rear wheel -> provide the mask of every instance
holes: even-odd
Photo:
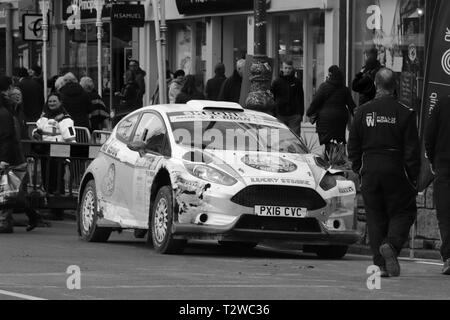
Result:
[[[111,234],[112,230],[109,228],[102,228],[97,226],[98,217],[98,207],[96,189],[94,180],[90,180],[87,184],[83,194],[78,215],[78,221],[80,233],[81,238],[86,241],[91,242],[106,242],[109,238]]]
[[[163,186],[158,192],[152,209],[151,222],[151,231],[153,246],[156,251],[163,254],[173,254],[182,253],[185,247],[187,241],[185,240],[173,239],[172,228],[174,219],[173,200],[173,195],[171,187],[167,186]]]
[[[342,259],[346,254],[348,250],[348,246],[330,245],[332,246],[315,246],[313,250],[317,255],[319,258],[326,259]]]
[[[223,247],[227,249],[230,249],[238,251],[247,250],[249,250],[254,248],[259,244],[256,242],[250,242],[232,241],[218,241],[219,244]]]

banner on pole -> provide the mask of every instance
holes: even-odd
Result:
[[[440,1],[434,12],[430,34],[429,51],[427,55],[427,66],[425,72],[425,84],[422,109],[420,123],[420,127],[422,164],[418,187],[420,192],[425,190],[433,180],[433,174],[431,173],[430,164],[425,154],[425,143],[424,135],[427,124],[427,120],[430,109],[434,108],[442,98],[450,95],[450,20],[447,18],[450,17],[450,1]]]

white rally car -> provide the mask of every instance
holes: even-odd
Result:
[[[132,229],[141,234],[148,231],[148,239],[159,253],[180,253],[189,239],[217,240],[223,245],[242,247],[253,247],[262,242],[285,242],[302,244],[304,251],[315,252],[321,257],[340,258],[344,256],[349,245],[358,241],[359,235],[354,229],[354,213],[356,192],[354,183],[346,179],[341,171],[332,170],[321,158],[306,152],[301,140],[275,118],[263,113],[246,110],[236,104],[224,102],[191,101],[184,105],[164,105],[145,107],[130,114],[118,124],[84,175],[79,192],[78,231],[83,240],[95,242],[107,241],[112,231]]]

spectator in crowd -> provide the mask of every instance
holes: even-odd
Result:
[[[55,81],[55,86],[54,84],[55,89],[55,93],[59,93],[62,87],[67,83],[67,79],[63,76],[58,76]]]
[[[410,229],[417,216],[416,198],[417,194],[417,181],[420,170],[420,147],[415,112],[396,101],[394,94],[396,83],[395,74],[391,69],[382,68],[375,76],[377,92],[375,99],[357,108],[355,116],[350,133],[348,149],[353,171],[361,176],[361,189],[365,205],[368,230],[374,265],[379,266],[382,277],[400,276],[400,265],[397,258],[409,236]]]
[[[184,84],[185,73],[184,70],[177,70],[174,74],[174,79],[170,82],[169,87],[169,103],[174,105],[176,98],[181,91],[182,88]]]
[[[20,159],[17,159],[17,146],[18,142],[16,139],[16,135],[13,116],[10,111],[12,103],[7,96],[7,92],[12,84],[12,80],[2,75],[0,78],[0,172],[8,168],[8,167],[20,164]],[[14,225],[11,208],[0,207],[0,233],[13,233],[13,229]]]
[[[125,74],[125,84],[121,91],[122,92],[116,92],[116,96],[120,98],[119,106],[114,112],[114,126],[125,116],[130,113],[140,108],[141,104],[139,93],[139,86],[136,81],[135,73],[129,70]]]
[[[62,142],[76,142],[76,135],[73,121],[70,115],[63,106],[63,101],[60,95],[55,93],[50,95],[44,109],[44,111],[40,118],[36,123],[37,127],[36,133],[41,136],[43,141]]]
[[[40,66],[36,65],[34,65],[30,70],[29,68],[28,73],[30,77],[38,82],[43,88],[44,86],[44,85],[42,73],[42,69]]]
[[[130,60],[129,63],[129,69],[134,75],[136,84],[137,84],[139,89],[137,93],[138,97],[137,102],[136,109],[143,107],[143,97],[145,94],[146,90],[145,86],[145,82],[146,72],[140,68],[139,63],[137,60]]]
[[[43,87],[38,81],[31,77],[29,75],[27,70],[22,67],[19,71],[19,84],[17,85],[22,92],[23,96],[23,103],[24,113],[26,118],[26,122],[34,122],[40,117],[44,103],[44,96]]]
[[[204,100],[205,97],[204,97],[203,93],[198,90],[196,86],[196,80],[194,75],[188,75],[185,79],[185,83],[181,91],[177,96],[175,102],[175,103],[179,104],[183,104],[189,102],[187,101],[196,100]]]
[[[8,94],[10,99],[14,104],[14,109],[12,110],[17,122],[17,128],[20,139],[29,139],[27,128],[26,119],[23,109],[23,95],[21,91],[18,87],[11,87]]]
[[[72,143],[76,142],[76,132],[74,126],[74,122],[69,114],[64,107],[62,98],[59,94],[55,93],[50,95],[44,109],[42,116],[36,123],[37,127],[34,134],[35,138],[43,141]],[[65,184],[63,172],[64,172],[64,166],[61,159],[50,158],[41,160],[41,167],[43,183],[49,194],[65,194]],[[59,209],[52,209],[48,219],[53,220],[63,220],[63,210]]]
[[[21,132],[19,116],[17,111],[18,109],[17,102],[11,99],[11,92],[15,90],[12,86],[12,79],[1,75],[0,80],[0,170],[4,170],[11,166],[14,167],[25,163],[25,158],[22,147],[20,142],[21,138]],[[42,220],[39,214],[34,210],[26,199],[20,199],[24,201],[19,204],[23,208],[13,207],[8,207],[0,208],[0,233],[13,233],[13,219],[12,217],[13,209],[23,209],[29,220],[29,224],[25,230],[29,231],[33,230]],[[22,182],[22,188],[25,188],[29,178],[27,173]],[[17,92],[12,94],[15,99],[19,99]],[[26,191],[22,189],[22,194]]]
[[[56,82],[59,77],[58,75],[54,75],[49,79],[47,83],[48,83],[48,97],[50,94],[57,93],[56,84]]]
[[[91,128],[92,131],[97,130],[102,130],[108,127],[109,113],[102,99],[99,95],[95,89],[95,85],[93,81],[90,77],[84,77],[80,79],[80,84],[87,93],[89,97],[92,107],[92,111],[89,116],[90,120]]]
[[[62,86],[59,90],[63,105],[65,109],[72,118],[74,122],[75,126],[88,128],[90,131],[89,115],[92,111],[92,107],[91,102],[88,95],[81,86],[78,82],[77,78],[70,72],[63,76],[62,82]]]
[[[243,77],[243,73],[245,68],[245,59],[241,59],[236,62],[236,68],[234,71],[232,76],[226,79],[223,83],[218,97],[218,101],[225,101],[239,103],[240,101],[241,89]]]
[[[352,83],[352,90],[359,93],[359,106],[360,106],[374,99],[376,94],[375,80],[375,76],[382,66],[381,65],[377,58],[378,56],[378,51],[375,47],[370,49],[365,52],[366,58],[365,64],[360,71],[356,76]]]
[[[356,107],[350,91],[344,84],[345,79],[344,74],[338,66],[334,65],[328,69],[328,76],[326,81],[319,88],[307,112],[307,116],[314,119],[315,118],[317,123],[316,127],[319,138],[320,144],[326,146],[326,154],[329,154],[332,141],[345,144],[346,142],[346,125],[350,122],[353,111]]]
[[[220,93],[221,88],[223,83],[226,79],[225,74],[225,65],[222,63],[218,63],[215,67],[215,76],[207,81],[206,90],[206,99],[208,100],[217,101]]]
[[[441,248],[441,256],[444,262],[442,273],[446,275],[450,275],[450,96],[442,99],[435,107],[430,109],[425,135],[425,143],[426,153],[432,167],[432,172],[435,174],[434,191],[437,215],[442,243]]]
[[[289,127],[295,134],[300,135],[302,118],[304,114],[304,96],[303,85],[300,79],[295,76],[293,62],[288,60],[282,62],[282,68],[280,76],[273,81],[271,91],[273,92],[275,103],[275,112],[278,119]]]

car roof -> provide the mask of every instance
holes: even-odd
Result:
[[[157,111],[163,114],[179,112],[190,112],[197,111],[195,112],[207,111],[240,112],[249,115],[254,115],[267,117],[271,119],[276,120],[276,118],[266,113],[256,111],[242,108],[238,104],[227,102],[221,102],[202,100],[204,101],[191,101],[187,104],[173,104],[153,105],[141,108],[137,111]]]

